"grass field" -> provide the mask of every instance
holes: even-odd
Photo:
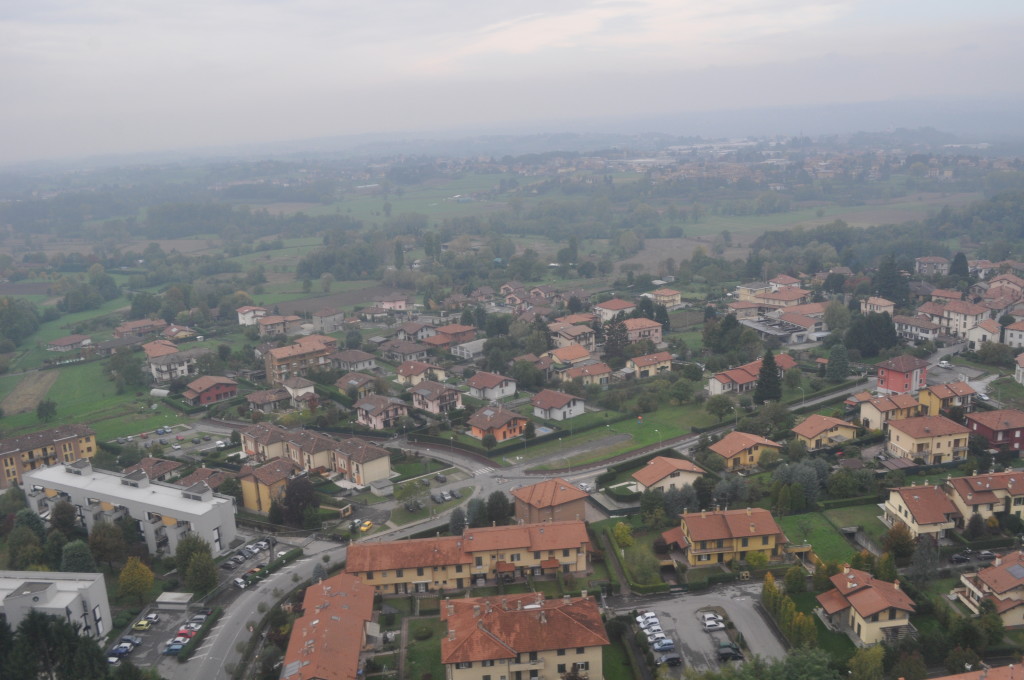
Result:
[[[407,651],[403,677],[410,678],[417,678],[430,677],[439,679],[444,677],[444,667],[441,661],[441,642],[446,632],[447,627],[445,623],[436,618],[419,618],[407,621],[409,635],[405,642]],[[416,639],[417,630],[430,630],[430,637],[423,640]]]
[[[833,659],[837,666],[845,668],[848,660],[855,653],[856,648],[852,641],[844,634],[831,632],[818,617],[813,614],[813,610],[818,606],[814,593],[797,593],[791,595],[798,611],[812,616],[818,633],[818,646],[828,653]]]
[[[889,529],[877,518],[883,513],[876,503],[829,510],[823,513],[826,519],[837,529],[853,526],[861,526],[869,537],[876,543],[880,542]]]
[[[825,517],[820,512],[782,517],[777,520],[787,537],[794,543],[810,543],[816,555],[824,561],[835,561],[841,564],[849,560],[857,552]]]

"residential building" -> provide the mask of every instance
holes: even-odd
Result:
[[[1014,380],[1019,384],[1024,384],[1024,353],[1020,353],[1015,360],[1015,365]]]
[[[475,398],[490,401],[495,401],[516,395],[517,383],[513,378],[493,373],[478,371],[465,382],[469,388],[468,394]]]
[[[710,450],[722,457],[725,461],[726,470],[733,471],[756,466],[765,452],[774,452],[778,455],[781,451],[781,444],[756,435],[737,431],[733,431],[727,434],[720,440],[709,446]]]
[[[671,308],[681,304],[681,292],[667,288],[660,288],[645,294],[656,304],[664,305],[667,308]]]
[[[760,304],[765,307],[784,308],[794,307],[805,304],[810,300],[811,292],[797,287],[780,287],[778,289],[758,294],[752,301]]]
[[[237,394],[238,382],[222,376],[202,376],[189,383],[182,395],[185,402],[191,406],[203,406],[235,397]]]
[[[923,408],[922,415],[948,415],[951,409],[959,408],[965,411],[970,411],[972,406],[972,397],[977,393],[968,383],[959,381],[951,383],[927,386],[918,393],[918,400]]]
[[[189,327],[180,325],[169,325],[162,330],[160,334],[162,338],[169,340],[182,340],[194,338],[198,335],[197,331]]]
[[[375,355],[356,349],[346,349],[331,354],[329,358],[333,367],[339,370],[354,372],[365,372],[377,370]]]
[[[464,361],[475,361],[483,356],[486,343],[486,339],[477,339],[472,341],[452,346],[449,350],[450,354]]]
[[[915,272],[924,276],[946,276],[949,274],[950,262],[947,258],[939,256],[923,256],[915,259]]]
[[[102,641],[114,627],[104,576],[100,573],[21,571],[5,571],[0,571],[0,616],[12,630],[16,630],[21,622],[33,611],[58,618],[79,627],[79,634]]]
[[[889,421],[920,416],[924,413],[925,406],[909,394],[890,394],[889,396],[879,397],[870,397],[859,404],[859,418],[863,427],[872,430],[884,430]]]
[[[91,344],[91,337],[84,335],[75,334],[66,336],[49,341],[46,346],[46,351],[57,352],[69,352],[84,348]]]
[[[889,582],[876,579],[869,573],[844,565],[843,572],[830,577],[834,588],[816,597],[831,625],[844,631],[859,646],[873,645],[879,643],[893,644],[917,631],[910,622],[910,615],[915,612],[914,602],[900,587],[899,581]]]
[[[946,481],[945,490],[959,513],[958,526],[964,526],[974,514],[978,514],[986,521],[992,517],[1008,514],[1024,517],[1024,472],[1016,469],[1003,472],[993,472],[963,477],[950,478]]]
[[[498,444],[508,439],[520,436],[524,433],[528,419],[520,414],[500,406],[485,406],[474,413],[468,420],[470,427],[469,436],[482,440],[488,435],[492,435]]]
[[[966,415],[966,422],[971,434],[975,434],[984,438],[990,448],[1004,450],[1020,451],[1022,442],[1024,442],[1024,412],[1014,409],[1002,409],[998,410],[973,412]]]
[[[461,392],[453,386],[429,380],[423,380],[408,389],[412,397],[412,404],[414,408],[420,409],[437,415],[441,415],[462,408]]]
[[[423,381],[443,381],[447,379],[446,371],[441,367],[428,363],[420,361],[406,361],[399,365],[396,370],[396,376],[395,381],[403,385],[414,386]]]
[[[544,389],[537,393],[531,400],[534,416],[545,420],[564,421],[583,414],[585,410],[585,402],[583,398],[562,392],[548,389]]]
[[[493,678],[553,678],[574,677],[603,678],[603,648],[609,641],[598,605],[591,597],[569,597],[545,600],[542,592],[524,597],[511,595],[494,598],[468,598],[446,599],[443,604],[441,618],[447,625],[447,635],[441,639],[441,660],[445,668],[445,678],[452,680],[489,680]]]
[[[674,489],[679,489],[692,484],[707,472],[689,460],[662,456],[657,456],[649,461],[642,467],[632,474],[637,486],[637,490],[641,492],[652,490],[668,491]]]
[[[238,320],[238,324],[244,326],[253,326],[257,324],[258,319],[265,317],[269,310],[263,307],[255,306],[244,306],[236,309]]]
[[[600,319],[602,323],[607,323],[611,321],[619,314],[627,315],[633,312],[636,307],[635,303],[616,298],[613,298],[604,302],[598,303],[593,306],[593,311]]]
[[[829,447],[855,438],[857,434],[857,426],[837,418],[816,414],[812,414],[792,428],[797,440],[801,442],[811,451]]]
[[[1024,321],[1017,321],[1005,327],[1005,344],[1009,345],[1011,348],[1018,349],[1024,348]],[[998,339],[995,339],[991,342],[998,342]]]
[[[236,536],[234,498],[216,494],[206,485],[201,483],[186,489],[166,483],[151,481],[141,470],[126,475],[94,469],[87,458],[73,462],[25,472],[24,485],[29,492],[29,506],[40,514],[48,513],[59,500],[65,500],[75,506],[80,523],[90,532],[96,522],[114,522],[125,517],[133,519],[151,554],[174,554],[179,540],[187,534],[197,535],[206,541],[215,555],[228,548]]]
[[[390,460],[386,450],[357,438],[337,440],[315,431],[301,429],[290,430],[268,423],[259,423],[243,430],[241,434],[243,452],[254,461],[261,462],[281,458],[288,458],[301,469],[308,471],[322,469],[341,474],[349,481],[362,485],[381,479],[386,479],[391,476]]]
[[[708,390],[712,396],[733,393],[742,393],[754,390],[756,387],[763,359],[757,360],[716,374],[709,379]],[[781,375],[796,366],[796,362],[789,354],[778,354],[773,357]]]
[[[609,365],[601,361],[589,364],[570,367],[561,372],[561,378],[563,382],[579,380],[581,385],[592,385],[605,386],[609,384],[613,372]]]
[[[161,319],[140,319],[142,320],[129,321],[122,323],[114,329],[114,338],[135,337],[141,337],[158,334],[168,325],[167,322]]]
[[[139,470],[143,471],[151,481],[169,481],[168,479],[175,470],[182,467],[183,463],[176,461],[152,457],[144,457],[136,464],[126,468],[122,471],[126,474],[130,474]]]
[[[197,368],[198,360],[213,353],[211,349],[200,347],[163,354],[148,359],[148,367],[154,382],[158,384],[166,384],[176,379],[189,377],[197,374]]]
[[[728,311],[740,321],[747,320],[755,320],[760,316],[762,312],[769,309],[757,303],[748,301],[735,301],[727,304]]]
[[[680,527],[662,533],[667,543],[679,545],[690,567],[722,564],[734,560],[746,560],[748,554],[755,552],[762,554],[770,560],[781,558],[783,547],[789,542],[769,511],[761,508],[748,508],[744,509],[690,512],[681,514]]]
[[[369,395],[357,401],[354,406],[358,423],[374,430],[379,430],[397,427],[400,419],[408,415],[408,407],[402,400],[390,397],[378,395]]]
[[[783,288],[795,288],[800,286],[800,280],[786,274],[781,274],[768,281],[772,290],[776,291]]]
[[[433,325],[417,322],[409,321],[397,326],[395,335],[397,339],[411,342],[421,342],[427,338],[436,334],[437,330]]]
[[[583,347],[589,352],[596,352],[596,332],[588,326],[557,322],[548,324],[550,336],[556,347],[565,347],[571,345],[578,345]]]
[[[187,488],[202,482],[215,491],[227,480],[236,478],[237,474],[231,471],[204,467],[199,467],[188,475],[172,481],[173,484],[180,487]]]
[[[877,391],[882,394],[906,394],[915,393],[926,386],[928,362],[909,355],[901,355],[879,363],[875,365],[877,370]]]
[[[1024,624],[1024,551],[1016,551],[997,558],[993,565],[974,572],[963,573],[960,578],[962,587],[955,590],[960,602],[977,615],[981,613],[982,603],[987,601],[995,605],[995,611],[1000,617],[1004,626],[1018,628]],[[994,673],[981,677],[994,678],[1000,677]],[[1024,672],[1012,677],[1024,678]]]
[[[770,283],[762,281],[757,281],[744,284],[738,285],[736,291],[736,296],[739,301],[744,302],[750,302],[757,303],[759,296],[772,292],[772,287]]]
[[[628,342],[632,344],[645,340],[649,340],[656,345],[662,344],[662,325],[655,321],[645,318],[632,318],[624,320]]]
[[[0,478],[0,490],[22,484],[24,473],[49,465],[56,465],[94,457],[97,450],[95,434],[91,428],[78,424],[70,424],[22,435],[0,439],[0,467],[2,471]]]
[[[408,311],[409,307],[409,302],[406,296],[401,294],[396,294],[383,297],[377,301],[377,305],[384,309],[389,311],[404,312]]]
[[[344,324],[344,313],[338,310],[331,308],[323,308],[312,313],[311,317],[314,333],[327,334],[337,332],[343,328]]]
[[[917,343],[937,340],[941,326],[929,320],[928,316],[916,316],[894,315],[893,320],[897,337]]]
[[[968,343],[968,348],[972,350],[980,349],[984,343],[1000,343],[1003,335],[1003,329],[998,322],[990,318],[986,318],[980,322],[977,326],[968,330],[966,336]]]
[[[281,385],[276,388],[249,393],[246,397],[250,410],[257,410],[268,413],[290,408],[297,409],[308,408],[316,405],[319,401],[315,391],[315,383],[304,378],[296,376],[285,379]]]
[[[296,376],[304,376],[312,371],[320,371],[329,369],[333,365],[329,356],[337,350],[337,341],[334,337],[319,335],[311,335],[299,338],[292,344],[268,350],[264,356],[264,363],[267,382],[272,385],[279,385],[289,378]]]
[[[180,351],[178,346],[170,340],[160,338],[146,343],[142,344],[142,348],[148,359],[176,353]]]
[[[476,338],[476,327],[459,324],[448,324],[436,328],[435,333],[421,340],[421,342],[429,347],[442,350],[446,350],[456,345],[472,341]]]
[[[372,376],[361,372],[350,372],[335,381],[335,385],[339,390],[355,399],[360,399],[375,392],[376,379]]]
[[[886,445],[887,452],[894,457],[912,460],[921,459],[928,465],[935,465],[950,462],[964,458],[967,452],[969,429],[942,416],[922,416],[892,421],[889,421]]]
[[[359,438],[353,437],[336,442],[333,451],[333,469],[344,475],[345,480],[361,486],[365,486],[377,481],[388,480],[392,474],[389,452],[380,446]]]
[[[885,523],[891,527],[897,522],[906,526],[913,537],[928,536],[937,540],[946,536],[946,532],[956,526],[962,515],[946,493],[941,487],[929,485],[893,488],[889,490],[889,495],[883,506],[883,515]]]
[[[671,367],[672,355],[666,351],[645,355],[628,359],[626,363],[626,368],[632,372],[634,377],[639,378],[643,378],[671,371]]]
[[[397,363],[407,361],[418,360],[426,360],[430,348],[427,345],[419,343],[394,339],[382,343],[379,348],[382,357],[386,360]],[[347,368],[344,370],[358,370],[351,368]]]
[[[373,623],[374,589],[357,577],[342,572],[334,576],[307,587],[303,596],[302,615],[293,622],[287,650],[282,661],[281,680],[358,680],[363,677],[366,669],[360,654],[369,644],[369,631],[373,630],[373,637],[379,637],[379,628]]]
[[[243,505],[247,510],[264,514],[268,513],[273,502],[283,502],[289,480],[301,473],[302,468],[291,459],[279,457],[259,466],[244,465],[239,473],[238,478],[242,489]]]
[[[496,580],[507,575],[512,578],[549,575],[557,573],[585,574],[588,567],[589,539],[584,522],[575,520],[464,529],[463,535],[392,541],[352,543],[348,549],[345,572],[359,577],[382,593],[402,593],[427,592],[443,589],[460,589]]]
[[[965,338],[968,331],[983,321],[988,315],[989,311],[986,307],[965,301],[949,301],[947,302],[929,302],[922,305],[917,310],[919,315],[925,315],[934,323],[938,324],[946,334],[959,338]]]
[[[882,297],[871,296],[866,299],[861,300],[860,307],[861,314],[866,315],[870,313],[887,313],[892,317],[895,311],[895,303]]]
[[[558,521],[580,521],[586,519],[586,500],[590,495],[562,478],[556,477],[529,485],[517,487],[510,492],[514,501],[516,521],[529,524]]]

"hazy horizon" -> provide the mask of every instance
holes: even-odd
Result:
[[[363,135],[440,135],[594,131],[701,135],[822,133],[893,127],[933,127],[963,133],[1003,135],[1018,132],[1009,103],[1024,98],[1024,87],[1012,74],[1024,9],[1019,3],[992,1],[973,4],[863,1],[695,0],[568,1],[557,6],[529,0],[512,8],[453,0],[427,5],[406,0],[356,5],[319,0],[246,2],[222,0],[173,4],[54,0],[15,0],[0,10],[0,81],[9,97],[0,114],[5,164],[36,160],[284,143]]]

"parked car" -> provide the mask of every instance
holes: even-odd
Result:
[[[160,617],[158,613],[154,612],[147,614],[144,618],[152,623],[157,623],[160,621]]]
[[[162,653],[162,654],[167,655],[178,655],[184,647],[184,643],[172,643],[167,645]]]
[[[681,666],[682,664],[682,659],[680,655],[672,653],[659,656],[656,661],[656,665]]]
[[[659,624],[655,622],[643,629],[645,633],[649,634],[664,633],[664,631]]]
[[[985,393],[980,393],[980,392],[976,395],[979,400],[984,401],[989,401],[990,397]]]
[[[723,621],[723,617],[717,613],[704,611],[705,612],[698,612],[698,616],[699,620],[703,623],[707,623],[711,621],[716,621],[720,622]]]
[[[673,650],[675,646],[673,640],[667,638],[658,641],[652,644],[652,650],[661,652]]]
[[[950,556],[950,563],[955,564],[960,564],[968,562],[970,559],[969,557],[960,553],[956,553]]]
[[[176,443],[172,445],[172,449],[175,450],[181,450],[182,448],[181,444],[177,443]]]
[[[136,647],[140,646],[143,642],[142,637],[130,635],[126,635],[121,638],[121,643],[129,643]]]
[[[653,627],[660,627],[660,622],[656,617],[653,617],[642,620],[639,624],[640,628],[646,632]]]
[[[444,503],[444,497],[439,493],[431,493],[431,498],[436,504],[440,504]]]
[[[120,657],[112,656],[108,656],[107,661],[110,666],[118,666],[122,663]]]
[[[642,624],[645,619],[658,619],[657,615],[651,611],[643,611],[645,612],[640,612],[636,619],[637,622]]]
[[[435,480],[440,483],[446,483],[447,479],[446,476],[438,472],[435,476]]]
[[[263,540],[256,542],[256,546],[262,551],[269,549],[269,542],[265,540]]]
[[[234,578],[233,583],[237,588],[241,589],[245,589],[249,585],[248,582],[241,578]]]
[[[212,439],[211,435],[203,435],[202,438],[203,441],[211,441]]]
[[[589,483],[582,482],[578,484],[578,488],[585,492],[589,493],[592,489]]]
[[[946,360],[942,360],[938,362],[938,366],[941,368],[947,369],[952,368],[952,364],[948,361]]]
[[[161,438],[158,440],[160,444],[165,446],[168,445],[169,441],[165,438]]]
[[[135,646],[130,643],[121,642],[111,649],[109,653],[109,656],[121,657],[126,656],[132,652]]]
[[[655,632],[647,635],[647,639],[648,643],[653,644],[661,640],[667,639],[667,635],[662,632]]]
[[[740,661],[744,660],[744,655],[738,649],[724,648],[719,648],[717,654],[719,661]]]
[[[186,627],[181,627],[177,632],[177,637],[181,637],[189,639],[195,636],[196,630]]]
[[[452,489],[448,492],[452,498],[458,499],[462,498],[460,492],[456,489]]]
[[[710,632],[720,630],[724,630],[725,626],[724,622],[720,621],[705,621],[703,624],[703,630],[706,632]]]
[[[255,554],[259,552],[259,550],[258,545],[257,547],[255,543],[253,544],[249,544],[244,547],[244,549],[252,554]]]
[[[231,559],[229,559],[224,561],[219,565],[221,569],[230,570],[234,569],[234,567],[238,565]]]
[[[192,621],[184,623],[181,627],[181,630],[185,630],[194,632],[199,630],[203,624],[202,622],[190,622]]]
[[[137,622],[132,626],[132,630],[137,631],[148,631],[152,628],[153,622],[148,620],[143,619]]]
[[[989,550],[983,550],[977,553],[977,559],[981,560],[990,561],[995,560],[997,556],[995,553]]]
[[[441,494],[442,497],[445,502],[452,500],[452,496],[450,492],[448,491],[442,491]]]
[[[201,439],[199,437],[195,437],[191,439],[191,442],[194,444],[199,444],[201,443]]]
[[[365,520],[360,527],[360,532],[366,532],[370,530],[373,526],[373,522],[369,520]]]

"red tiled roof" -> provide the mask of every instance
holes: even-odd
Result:
[[[645,318],[632,318],[630,319],[625,319],[623,323],[626,329],[629,331],[645,330],[644,329],[660,327],[661,324],[655,321]]]
[[[833,575],[830,580],[839,594],[847,599],[851,606],[865,619],[889,607],[911,612],[915,611],[913,600],[899,588],[898,581],[894,583],[876,579],[869,573],[847,567],[844,573]]]
[[[726,458],[730,458],[759,444],[777,448],[781,448],[781,444],[756,435],[737,431],[733,431],[724,436],[721,440],[712,444],[709,448],[717,454]]]
[[[551,357],[561,362],[568,362],[585,359],[590,356],[590,352],[584,347],[578,344],[571,344],[569,345],[551,350],[548,353]]]
[[[467,421],[469,425],[485,431],[502,427],[511,422],[517,419],[526,420],[525,416],[500,406],[485,406],[473,414]]]
[[[837,418],[816,414],[811,414],[808,418],[792,428],[793,432],[803,437],[812,438],[834,427],[856,428],[856,426]]]
[[[260,467],[244,466],[239,474],[240,479],[250,476],[255,477],[257,481],[268,486],[287,479],[301,469],[298,465],[288,458],[280,457],[273,459]]]
[[[920,416],[899,420],[889,421],[890,430],[895,429],[915,439],[939,436],[961,434],[969,434],[968,428],[942,416]]]
[[[545,410],[553,408],[563,408],[575,399],[582,399],[573,395],[558,391],[548,389],[544,389],[535,395],[531,400],[531,406]]]
[[[124,473],[130,473],[139,470],[144,471],[149,478],[155,480],[161,476],[182,466],[181,462],[151,457],[144,457],[136,464],[124,469]]]
[[[215,490],[228,479],[235,478],[236,474],[230,471],[200,467],[190,474],[175,481],[176,485],[186,488],[200,482],[205,482],[211,489]]]
[[[992,430],[997,431],[1024,428],[1024,412],[1014,409],[1000,409],[1002,410],[985,411],[981,411],[970,413],[965,416],[968,421],[976,422]]]
[[[598,303],[593,306],[610,311],[622,311],[636,307],[635,303],[616,298],[614,298],[604,302]]]
[[[600,376],[612,374],[612,369],[605,362],[597,362],[597,363],[573,367],[566,370],[563,374],[566,380],[571,380],[588,376]]]
[[[890,493],[898,494],[913,517],[915,522],[920,525],[939,524],[950,521],[950,515],[957,513],[956,507],[943,490],[937,486],[910,486],[890,489]]]
[[[919,369],[928,367],[928,362],[909,355],[901,355],[876,364],[876,368],[890,370],[902,373],[909,373]]]
[[[198,394],[199,394],[218,385],[226,385],[237,386],[237,382],[228,378],[220,376],[202,376],[187,384],[187,388]]]
[[[421,375],[429,371],[444,371],[440,367],[421,361],[410,360],[404,362],[397,367],[396,371],[397,375],[404,377],[408,377]]]
[[[784,539],[784,535],[769,511],[761,508],[744,509],[707,512],[688,513],[681,515],[681,525],[691,542],[727,539],[742,537],[776,535]]]
[[[588,497],[587,493],[563,479],[557,477],[534,484],[513,489],[510,495],[537,509],[554,507]]]
[[[496,388],[506,381],[513,381],[513,379],[502,375],[481,371],[479,371],[467,380],[466,383],[469,387],[480,390]]]
[[[671,361],[672,355],[666,351],[635,357],[631,359],[635,366],[640,367],[655,365],[667,361]]]
[[[646,487],[651,486],[674,472],[679,471],[695,473],[703,475],[706,471],[688,460],[658,456],[648,461],[648,463],[632,474],[633,478]]]
[[[969,396],[977,393],[970,385],[965,382],[953,382],[955,383],[942,384],[929,386],[924,389],[930,392],[940,399]]]

